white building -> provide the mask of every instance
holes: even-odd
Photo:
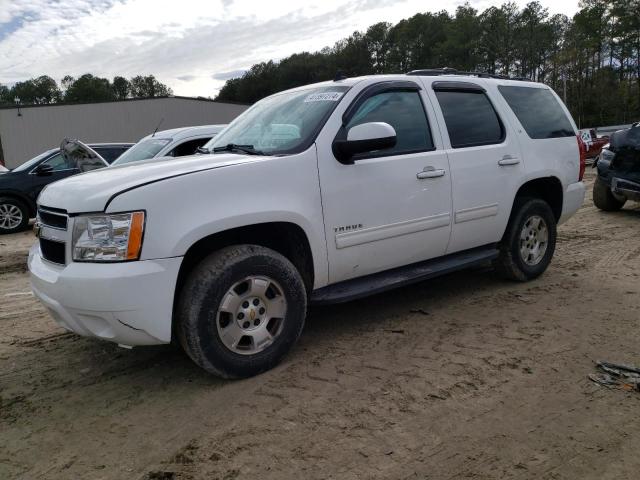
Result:
[[[64,138],[79,139],[86,143],[115,142],[135,142],[154,131],[158,125],[160,130],[186,126],[228,123],[246,109],[247,105],[216,102],[208,99],[172,96],[168,97],[82,104],[59,104],[13,107],[0,107],[0,165],[13,168],[44,151],[59,145]]]

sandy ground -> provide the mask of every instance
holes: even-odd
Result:
[[[30,294],[25,266],[27,248],[34,240],[31,233],[0,237],[0,478],[125,479],[357,479],[636,479],[640,470],[640,394],[602,388],[586,379],[599,359],[640,365],[640,206],[633,205],[618,213],[602,213],[593,207],[589,194],[581,211],[559,230],[559,244],[551,267],[543,277],[526,285],[500,281],[487,268],[463,272],[345,305],[313,309],[300,343],[281,366],[257,378],[229,383],[207,376],[176,349],[168,346],[128,350],[63,332]]]

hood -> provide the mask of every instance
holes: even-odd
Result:
[[[38,204],[44,206],[63,209],[70,213],[96,212],[103,211],[110,199],[122,192],[147,184],[153,183],[177,176],[234,165],[263,161],[270,157],[231,154],[199,155],[182,157],[178,160],[172,157],[160,161],[125,164],[121,166],[114,166],[74,176],[48,185],[41,193],[38,199]],[[134,208],[145,208],[144,204]]]
[[[7,168],[2,165],[0,165],[0,174],[5,173],[9,171]]]
[[[68,160],[70,165],[76,165],[76,168],[81,172],[85,172],[106,167],[109,164],[100,155],[87,145],[78,140],[74,140],[64,139],[60,146],[60,153]]]

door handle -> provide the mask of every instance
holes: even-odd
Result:
[[[436,169],[432,166],[427,166],[422,171],[417,173],[416,177],[419,179],[435,178],[445,176],[445,169]]]
[[[497,161],[500,166],[507,166],[519,164],[520,162],[519,158],[516,157],[508,154],[503,156],[501,160]]]

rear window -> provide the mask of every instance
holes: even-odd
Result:
[[[436,95],[444,117],[452,148],[460,148],[501,143],[504,138],[504,131],[500,120],[487,96],[482,91],[454,91],[436,91]]]
[[[529,137],[533,139],[540,139],[566,137],[572,137],[576,135],[570,121],[556,98],[551,91],[545,88],[538,88],[514,86],[498,86],[499,90],[522,125]]]

